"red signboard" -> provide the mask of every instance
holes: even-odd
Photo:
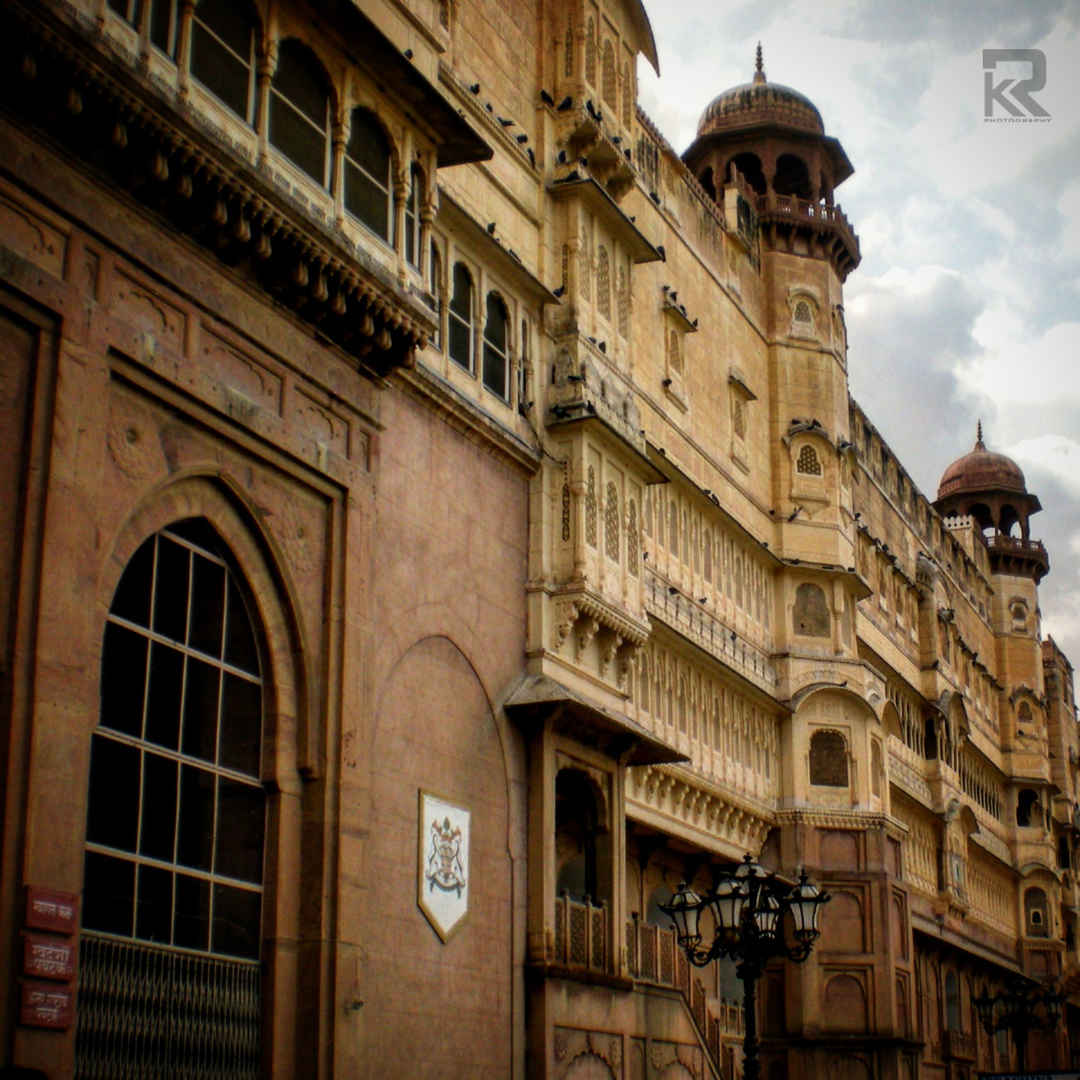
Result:
[[[68,987],[53,983],[35,982],[23,982],[20,987],[20,1002],[19,1023],[26,1026],[57,1029],[65,1029],[71,1026],[73,1015],[73,991]]]
[[[23,944],[23,973],[29,976],[48,979],[69,980],[74,977],[75,957],[75,947],[72,940],[35,934],[25,934]]]
[[[27,885],[26,890],[26,907],[25,926],[31,929],[44,930],[65,934],[74,934],[76,927],[77,903],[77,894]]]

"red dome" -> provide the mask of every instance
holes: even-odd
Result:
[[[983,442],[980,422],[975,445],[972,451],[950,464],[941,477],[937,495],[938,500],[960,493],[971,493],[1005,491],[1027,494],[1025,479],[1022,471],[1016,463],[1004,455],[988,451]]]

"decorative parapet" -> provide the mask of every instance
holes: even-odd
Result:
[[[641,426],[640,412],[633,395],[620,380],[603,373],[590,355],[579,360],[567,349],[561,349],[553,367],[553,375],[548,395],[547,421],[550,428],[590,420],[599,420],[640,455],[646,456],[647,450]]]
[[[758,197],[756,205],[760,223],[764,226],[784,226],[816,236],[842,279],[859,264],[861,257],[858,238],[840,207],[828,206],[791,196],[769,192]]]
[[[759,851],[768,831],[776,821],[776,814],[772,809],[707,783],[686,767],[661,765],[628,771],[627,798],[628,813],[632,816],[634,806],[646,810],[670,822],[676,822],[696,832],[700,842],[716,841],[741,851]]]
[[[650,614],[770,695],[775,693],[779,681],[774,663],[765,652],[739,635],[737,631],[706,609],[672,588],[656,571],[649,567],[646,571],[646,609]]]

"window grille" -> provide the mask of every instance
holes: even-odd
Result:
[[[607,319],[611,317],[610,269],[607,248],[603,245],[599,245],[597,257],[597,306],[600,315]]]
[[[603,83],[602,90],[604,102],[614,110],[617,104],[616,73],[616,64],[613,43],[609,40],[604,43],[602,67],[603,75]]]
[[[627,524],[627,566],[629,574],[635,577],[638,575],[638,564],[640,560],[639,545],[639,532],[636,501],[630,498],[628,507]]]
[[[608,481],[606,493],[605,529],[605,542],[607,557],[615,561],[620,561],[620,537],[619,498],[615,483]]]
[[[595,548],[597,544],[597,503],[595,470],[593,466],[589,466],[587,474],[587,481],[585,507],[586,527],[586,539],[588,544]]]
[[[585,57],[586,63],[586,79],[589,84],[596,86],[597,62],[597,47],[596,32],[594,20],[590,17],[587,22],[586,29]]]
[[[136,552],[120,580],[106,623],[102,668],[100,724],[92,736],[83,893],[77,1076],[160,1075],[161,1069],[233,1061],[236,1076],[259,1075],[259,969],[266,802],[261,782],[262,686],[255,634],[239,585],[211,528],[202,520],[188,520],[151,537]],[[225,1019],[213,1021],[213,1008],[220,1008]],[[190,981],[199,972],[206,984]]]
[[[631,66],[627,63],[623,65],[622,120],[625,127],[629,128],[632,122],[634,99],[634,84]]]
[[[814,446],[807,444],[800,449],[797,460],[797,471],[801,474],[820,476],[822,475],[822,467]]]
[[[628,336],[629,330],[629,290],[628,275],[625,266],[620,266],[618,277],[618,293],[617,297],[618,311],[618,332],[624,338]]]

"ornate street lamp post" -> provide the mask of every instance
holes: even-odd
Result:
[[[744,988],[745,1037],[744,1042],[744,1080],[760,1080],[756,1023],[756,986],[768,959],[781,955],[801,964],[809,955],[814,941],[819,935],[818,920],[820,907],[831,898],[808,880],[804,871],[794,887],[764,870],[748,853],[734,873],[723,872],[712,891],[700,897],[683,882],[668,904],[659,907],[673,919],[677,940],[693,966],[704,966],[718,958],[729,957],[737,962],[736,973]],[[706,908],[712,910],[715,926],[712,942],[704,943],[700,930],[700,915]],[[794,943],[789,945],[785,939],[789,914]]]
[[[993,1036],[996,1032],[1007,1029],[1011,1031],[1017,1048],[1018,1072],[1026,1071],[1026,1051],[1028,1036],[1031,1030],[1053,1030],[1060,1023],[1065,996],[1052,988],[1043,989],[1034,981],[1017,978],[1011,981],[1004,990],[991,997],[987,988],[974,1002],[980,1021],[988,1035]]]

